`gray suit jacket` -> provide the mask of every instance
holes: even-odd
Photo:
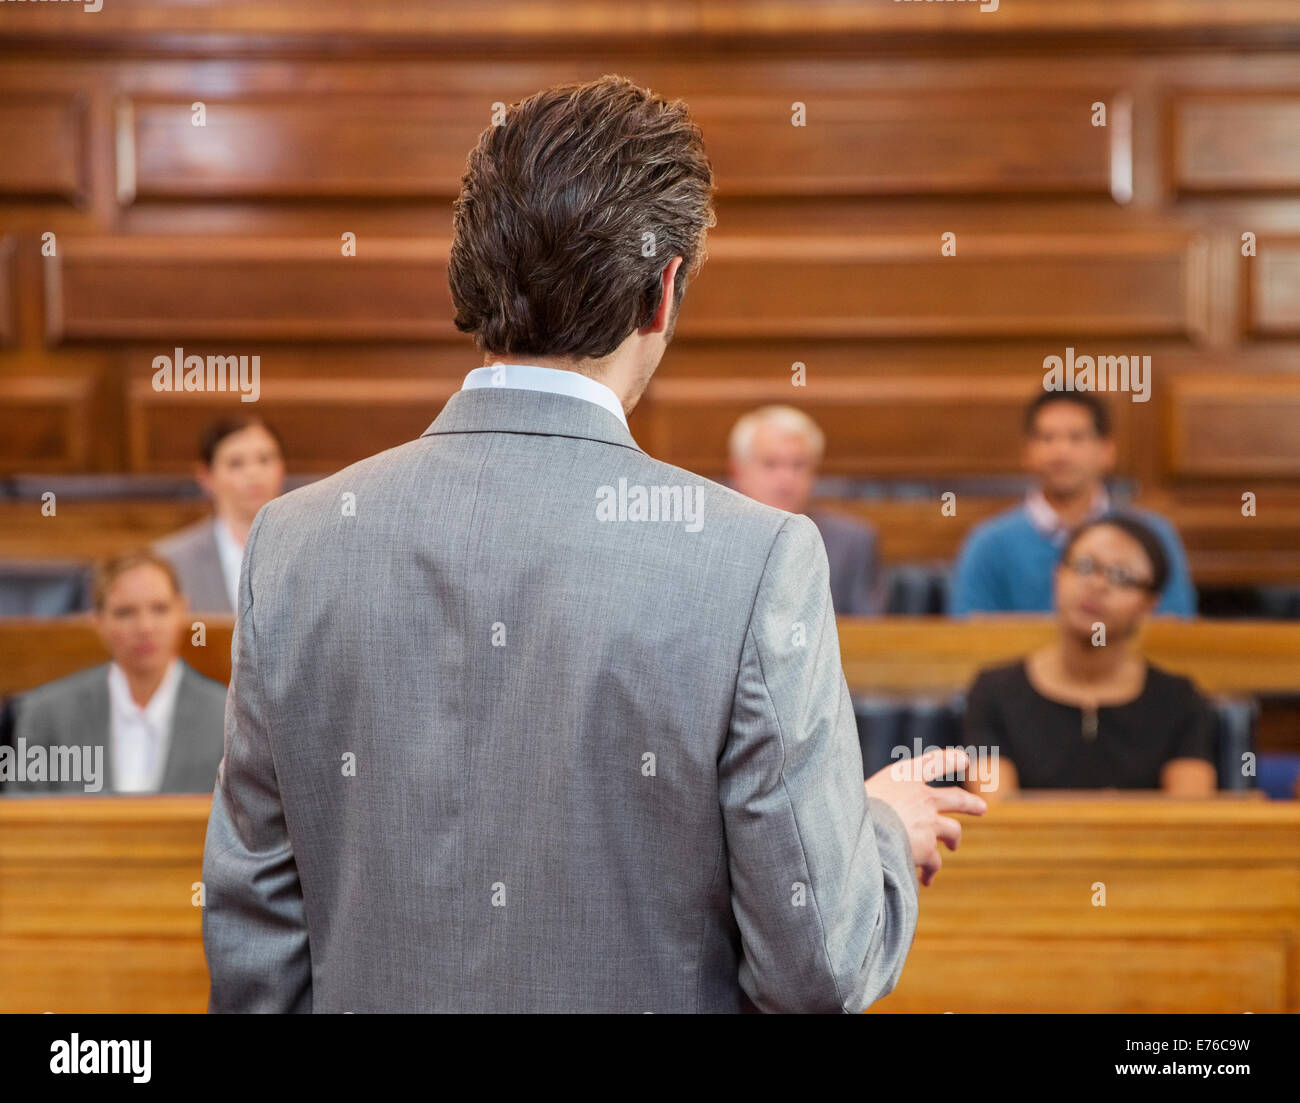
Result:
[[[616,417],[593,403],[557,394],[490,388],[457,392],[422,437],[272,501],[259,512],[245,549],[223,758],[207,833],[203,927],[213,1011],[600,1012],[860,1011],[896,984],[915,931],[918,886],[904,826],[889,805],[866,798],[856,724],[841,666],[823,546],[814,525],[646,456]],[[639,486],[703,494],[703,522],[635,519]]]
[[[880,612],[883,602],[877,558],[875,529],[868,524],[827,510],[808,514],[818,528],[824,543],[828,559],[832,599],[836,613],[843,615],[869,615]]]
[[[177,571],[182,590],[189,600],[191,609],[196,612],[223,613],[229,614],[234,612],[227,589],[214,529],[214,518],[207,517],[155,543],[155,550],[170,561]]]
[[[26,746],[103,748],[102,793],[112,792],[113,767],[108,680],[109,663],[74,673],[32,690],[16,699],[13,738],[16,747],[22,738]],[[223,749],[223,722],[227,687],[202,675],[180,659],[182,670],[169,737],[168,752],[160,793],[205,793],[213,789]],[[85,793],[81,781],[30,782],[7,784],[4,793]]]

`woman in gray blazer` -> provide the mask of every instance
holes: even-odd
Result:
[[[277,432],[261,419],[250,415],[219,419],[204,429],[195,477],[214,505],[214,514],[158,542],[154,549],[172,563],[192,610],[233,615],[242,554],[253,521],[260,508],[282,492],[285,473],[282,443]]]

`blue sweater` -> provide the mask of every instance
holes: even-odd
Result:
[[[1034,526],[1022,505],[980,523],[968,535],[959,554],[954,577],[951,610],[954,615],[987,612],[1050,612],[1053,608],[1053,573],[1062,549]],[[1128,507],[1125,511],[1148,524],[1159,535],[1169,559],[1170,575],[1155,612],[1194,617],[1197,601],[1181,542],[1173,526],[1164,517]]]

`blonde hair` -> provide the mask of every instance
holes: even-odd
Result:
[[[768,405],[747,413],[737,420],[729,435],[729,453],[731,460],[739,462],[750,454],[754,437],[761,425],[766,424],[801,436],[812,446],[818,461],[823,457],[825,448],[824,433],[812,418],[803,411],[788,405]]]
[[[142,565],[150,565],[164,571],[177,597],[182,593],[178,576],[173,565],[169,560],[150,549],[137,549],[108,558],[96,566],[92,590],[94,607],[97,612],[102,611],[109,589],[126,572]]]

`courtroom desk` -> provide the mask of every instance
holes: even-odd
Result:
[[[850,689],[856,693],[905,694],[965,690],[980,669],[1016,659],[1056,638],[1057,622],[1053,615],[1007,615],[962,618],[928,617],[837,617],[843,669]],[[1140,635],[1140,648],[1151,661],[1172,672],[1190,676],[1202,692],[1227,694],[1300,693],[1300,622],[1204,620],[1158,617],[1147,620]]]
[[[120,499],[99,500],[60,497],[54,517],[43,515],[41,501],[0,501],[0,558],[85,563],[140,548],[171,534],[210,514],[213,506],[205,500],[180,500]]]
[[[1052,616],[1005,615],[953,619],[942,617],[837,617],[843,669],[850,689],[856,693],[907,694],[956,691],[967,688],[982,667],[1012,660],[1053,639],[1056,629]],[[1145,625],[1140,642],[1149,658],[1166,669],[1192,677],[1203,692],[1246,695],[1300,693],[1300,621],[1242,621],[1154,618]],[[61,618],[0,618],[0,696],[22,692],[44,682],[108,660],[87,616]],[[183,657],[203,674],[227,684],[230,676],[232,615],[192,615],[190,622],[203,621],[207,640],[197,647],[190,633],[184,637]]]
[[[109,657],[93,627],[90,617],[84,615],[59,618],[0,618],[0,698],[23,692],[57,678],[109,661]],[[230,681],[233,614],[191,614],[186,621],[188,628],[182,638],[181,657],[201,674],[225,684]],[[202,644],[196,644],[195,622],[203,623]]]
[[[211,796],[0,797],[0,1012],[101,1012],[124,1011],[202,1012],[206,1010],[208,978],[201,940],[201,911],[191,903],[201,876],[203,846]]]
[[[1229,796],[1205,800],[1177,800],[1146,794],[1035,794],[996,802],[982,819],[963,817],[964,835],[957,852],[942,851],[944,865],[931,887],[920,887],[921,913],[917,934],[897,989],[871,1009],[883,1012],[1107,1011],[1132,1012],[1300,1012],[1300,804]],[[1105,906],[1093,906],[1098,883],[1105,887]]]
[[[1244,799],[1176,801],[1144,795],[1036,795],[995,804],[984,819],[967,819],[961,848],[949,853],[934,885],[922,889],[918,934],[896,992],[877,1005],[881,1011],[1110,1010],[1297,1011],[1300,1000],[1300,804]],[[199,911],[190,901],[198,880],[210,797],[29,798],[0,800],[0,1011],[202,1011],[206,1004],[207,982]],[[1106,884],[1106,907],[1093,907],[1094,882]]]

